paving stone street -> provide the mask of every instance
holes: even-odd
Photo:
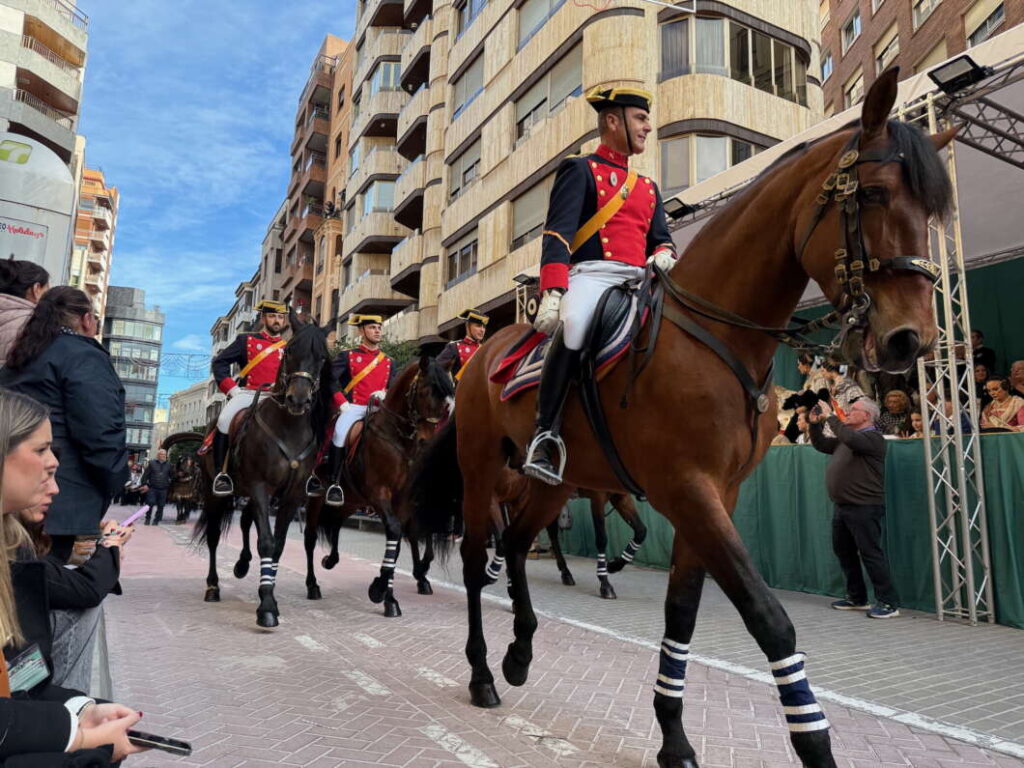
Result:
[[[193,742],[193,756],[179,759],[155,751],[128,760],[128,766],[352,766],[515,768],[525,765],[654,767],[661,737],[651,707],[666,573],[634,567],[613,577],[619,600],[601,601],[591,561],[570,557],[578,587],[563,587],[551,559],[530,561],[531,590],[541,619],[529,681],[516,689],[500,680],[500,661],[513,630],[502,583],[491,588],[483,610],[492,666],[503,706],[481,711],[468,703],[464,597],[458,590],[458,560],[433,572],[434,596],[419,596],[410,577],[395,577],[404,616],[389,620],[365,596],[384,549],[380,534],[344,529],[342,562],[332,571],[317,570],[324,600],[305,599],[305,564],[298,527],[294,526],[277,579],[282,625],[268,632],[255,626],[256,575],[239,582],[230,573],[241,539],[234,528],[219,552],[222,603],[203,604],[206,552],[187,549],[190,528],[166,524],[139,528],[126,553],[121,582],[125,593],[105,602],[114,699],[144,711],[143,729]],[[841,768],[1024,766],[1024,633],[1001,627],[963,627],[915,613],[883,623],[828,610],[827,598],[779,592],[797,628],[798,646],[808,652],[808,673],[830,719],[836,760]],[[732,608],[709,582],[692,646],[696,660],[688,667],[684,722],[703,768],[797,767],[773,685],[767,684],[766,665]],[[398,567],[410,568],[405,550]]]

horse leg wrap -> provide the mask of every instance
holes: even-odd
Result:
[[[260,567],[260,586],[274,586],[276,582],[276,576],[278,564],[273,562],[273,559],[269,557],[261,558]]]
[[[803,733],[827,729],[829,724],[809,685],[804,668],[805,654],[801,652],[780,660],[771,662],[770,667],[777,686],[789,730],[793,733]]]
[[[387,570],[393,571],[396,566],[397,556],[399,544],[399,540],[394,540],[388,539],[386,542],[386,550],[383,562],[382,563],[382,571]]]
[[[606,555],[602,553],[597,556],[597,575],[599,579],[608,577],[607,562]]]
[[[487,565],[485,572],[486,578],[492,583],[496,582],[504,566],[505,557],[495,554]]]
[[[659,672],[654,689],[655,693],[674,698],[682,698],[685,685],[685,677],[688,658],[688,645],[677,642],[665,637],[662,642],[660,654]]]
[[[624,549],[621,555],[621,559],[627,563],[631,563],[634,559],[641,546],[635,538],[630,540]]]

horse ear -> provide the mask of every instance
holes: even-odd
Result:
[[[300,316],[293,307],[289,305],[288,313],[289,317],[289,324],[295,329],[302,327],[305,323],[302,320]]]
[[[929,136],[936,150],[937,151],[941,150],[953,140],[958,132],[959,126],[954,125],[944,131]]]
[[[336,330],[338,318],[336,314],[335,316],[329,319],[326,323],[321,326],[321,329],[325,335],[327,335]]]
[[[895,66],[884,71],[874,82],[868,92],[862,109],[861,124],[865,138],[870,138],[879,134],[885,127],[897,96],[899,67]]]

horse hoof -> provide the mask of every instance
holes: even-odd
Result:
[[[571,573],[567,570],[561,572],[561,580],[563,585],[568,586],[575,586],[576,584],[574,579]]]
[[[339,559],[335,557],[329,556],[324,556],[321,561],[321,564],[324,569],[329,570],[333,569],[338,563]]]
[[[247,574],[249,570],[249,562],[244,560],[238,560],[234,566],[233,571],[235,578],[240,579],[244,578]]]
[[[204,598],[204,602],[220,602],[220,594],[219,587],[215,586],[209,586],[206,590]]]
[[[472,705],[481,708],[494,708],[500,705],[500,699],[493,683],[479,683],[475,684],[471,683],[469,687]]]
[[[375,604],[379,604],[384,600],[387,589],[387,577],[379,576],[372,581],[368,591],[368,596],[371,602]]]
[[[264,628],[270,628],[277,627],[279,624],[278,615],[271,611],[257,611],[257,625]]]
[[[515,658],[514,643],[509,646],[502,663],[503,676],[508,683],[513,686],[522,686],[527,681],[530,663],[531,659],[520,660]]]
[[[620,558],[616,558],[607,565],[607,570],[609,574],[617,573],[624,569],[626,562]]]
[[[603,582],[600,586],[600,597],[603,599],[607,599],[612,600],[617,599],[617,595],[611,584],[607,582]]]
[[[677,756],[664,756],[659,754],[657,758],[658,768],[700,768],[695,758],[681,758]]]
[[[396,618],[401,616],[402,612],[397,601],[386,601],[384,607],[384,616],[388,618]]]
[[[318,585],[312,585],[307,587],[307,598],[310,600],[318,600],[322,599],[322,594],[320,589]]]
[[[418,594],[423,595],[433,595],[432,585],[428,580],[424,579],[417,582],[417,588]]]

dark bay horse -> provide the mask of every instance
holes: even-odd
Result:
[[[937,333],[932,306],[934,267],[928,260],[929,217],[946,213],[952,188],[938,151],[954,137],[953,129],[930,138],[912,126],[887,120],[896,97],[897,71],[889,70],[877,79],[866,96],[860,121],[785,154],[704,227],[667,278],[664,322],[648,366],[636,381],[628,408],[619,407],[631,366],[619,365],[601,383],[601,399],[621,458],[654,507],[669,519],[676,531],[665,611],[666,625],[653,704],[664,739],[657,758],[660,768],[697,768],[697,756],[683,729],[682,712],[686,662],[706,572],[722,587],[765,655],[777,685],[796,755],[809,768],[834,768],[828,723],[810,688],[791,621],[754,566],[731,520],[741,483],[763,457],[777,428],[774,395],[751,397],[750,380],[764,393],[779,337],[763,329],[787,323],[810,279],[842,314],[841,352],[852,362],[872,370],[905,371],[934,345]],[[444,534],[453,516],[463,514],[465,529],[461,549],[470,623],[466,651],[471,668],[470,693],[473,704],[489,708],[501,703],[488,665],[480,596],[486,582],[486,541],[492,527],[491,498],[506,464],[519,465],[534,428],[535,392],[504,403],[489,376],[527,327],[513,326],[498,332],[471,360],[461,381],[454,417],[425,451],[413,474],[415,517],[424,530]],[[525,573],[526,552],[537,533],[555,519],[574,486],[622,493],[623,489],[593,437],[577,396],[569,395],[562,434],[569,450],[564,485],[552,487],[531,480],[528,507],[503,531],[515,611],[514,636],[501,665],[506,682],[519,686],[527,681],[536,624]],[[705,302],[700,313],[683,290]],[[713,346],[728,348],[734,367]],[[441,557],[447,538],[437,537]]]
[[[173,502],[177,511],[176,523],[182,523],[187,521],[191,513],[197,509],[202,496],[199,468],[192,455],[188,455],[181,458],[173,474],[173,481],[168,495],[169,501]]]
[[[384,616],[399,617],[402,611],[393,591],[393,578],[403,533],[405,490],[411,462],[425,442],[433,436],[439,423],[449,414],[454,399],[454,385],[446,367],[427,355],[421,355],[419,359],[410,363],[395,377],[381,406],[368,411],[361,437],[342,479],[346,504],[341,507],[328,507],[321,498],[310,499],[307,509],[305,540],[308,598],[317,599],[321,593],[314,572],[313,556],[318,536],[330,544],[331,552],[321,560],[325,569],[333,568],[339,560],[338,545],[340,529],[345,519],[367,507],[378,514],[385,527],[386,549],[379,576],[371,583],[368,592],[371,602],[384,604]],[[433,545],[428,537],[422,559],[414,532],[407,530],[414,562],[413,572],[420,594],[432,594],[426,574],[433,556]]]
[[[303,323],[293,311],[291,317],[293,336],[287,343],[274,387],[260,396],[258,404],[243,415],[239,432],[233,439],[230,458],[237,495],[249,498],[242,520],[255,522],[260,563],[259,605],[257,609],[257,624],[262,627],[278,626],[279,609],[274,594],[278,562],[284,547],[287,531],[299,506],[305,499],[305,483],[312,469],[320,439],[326,428],[332,401],[332,380],[326,332],[314,322]],[[212,478],[216,472],[211,454],[206,454],[200,463],[203,475],[204,507],[195,528],[194,540],[206,542],[209,554],[209,568],[205,601],[220,601],[219,579],[216,567],[216,552],[223,531],[227,529],[232,516],[234,499],[212,496]],[[164,445],[196,438],[196,433],[180,433],[166,438]],[[244,551],[235,567],[235,575],[240,578],[249,570]],[[276,500],[276,515],[271,528],[271,502]]]

